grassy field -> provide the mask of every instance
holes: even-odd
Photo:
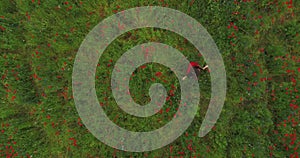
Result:
[[[253,157],[274,157],[279,158],[286,157],[295,158],[300,156],[300,91],[300,5],[299,1],[285,0],[198,0],[181,1],[177,0],[159,0],[155,1],[137,0],[124,1],[118,0],[99,1],[95,0],[85,1],[72,0],[68,1],[12,0],[1,0],[0,11],[0,147],[0,157],[119,157],[212,157],[217,158],[228,157],[232,158]],[[211,132],[202,138],[198,138],[198,131],[206,112],[210,97],[210,74],[203,72],[199,78],[201,98],[196,116],[184,134],[167,146],[153,151],[136,153],[117,150],[102,143],[91,134],[84,125],[76,110],[72,94],[72,75],[74,60],[81,43],[92,28],[104,19],[116,13],[130,8],[149,5],[167,7],[178,10],[194,18],[204,26],[217,44],[226,66],[227,84],[226,100],[219,119]],[[134,117],[121,110],[115,102],[110,89],[110,77],[115,64],[122,54],[136,45],[148,42],[160,42],[176,48],[191,61],[197,61],[201,65],[205,64],[203,57],[189,41],[177,34],[170,31],[154,28],[143,28],[130,31],[120,36],[109,45],[99,60],[96,75],[96,90],[99,102],[109,118],[118,125],[132,131],[150,131],[163,126],[171,120],[176,112],[180,98],[179,80],[169,68],[155,63],[144,65],[135,70],[130,82],[130,93],[135,102],[143,105],[151,101],[147,91],[153,83],[162,83],[169,94],[164,107],[157,114],[146,118]]]

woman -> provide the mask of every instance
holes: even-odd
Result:
[[[208,65],[207,65],[202,68],[201,68],[197,62],[190,62],[190,64],[186,72],[186,75],[181,79],[184,80],[188,77],[191,77],[192,75],[192,71],[191,71],[193,67],[194,72],[195,71],[197,78],[200,74],[200,71],[203,70],[204,70],[208,69]]]

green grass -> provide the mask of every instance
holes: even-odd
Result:
[[[189,1],[143,1],[132,0],[128,3],[123,1],[81,1],[74,0],[66,2],[42,1],[2,0],[0,8],[0,131],[0,157],[168,157],[272,157],[295,157],[299,154],[300,114],[299,108],[300,40],[300,5],[299,1],[293,1],[292,5],[286,4],[284,0],[272,1],[263,0],[258,2],[239,2],[219,0]],[[204,26],[214,39],[221,53],[226,67],[227,83],[227,94],[225,104],[219,119],[211,132],[201,139],[197,135],[210,99],[210,78],[209,73],[202,73],[199,79],[201,99],[196,116],[186,132],[172,143],[160,149],[148,152],[136,153],[117,150],[102,143],[92,135],[82,123],[76,110],[72,95],[72,70],[75,57],[81,43],[92,28],[104,19],[117,12],[135,7],[148,5],[163,6],[179,10],[194,18]],[[205,64],[204,60],[194,46],[182,37],[172,32],[166,30],[149,28],[142,28],[128,32],[120,36],[108,46],[99,61],[96,74],[96,90],[99,101],[110,119],[123,128],[134,131],[150,131],[161,127],[170,121],[176,112],[180,98],[180,88],[178,79],[170,69],[160,64],[145,64],[146,68],[141,67],[136,70],[130,81],[130,91],[134,100],[141,105],[147,104],[150,100],[148,93],[149,87],[154,83],[158,82],[164,85],[170,97],[160,112],[148,118],[139,118],[127,114],[118,107],[113,98],[110,87],[110,77],[114,65],[123,53],[135,46],[147,42],[160,42],[176,48],[190,60]],[[155,74],[161,72],[161,76]]]

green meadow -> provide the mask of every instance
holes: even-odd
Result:
[[[251,157],[298,158],[300,154],[300,49],[300,2],[295,0],[192,0],[185,1],[173,0],[131,0],[127,1],[115,0],[66,1],[16,0],[1,0],[0,11],[0,157],[76,158],[137,157],[162,158],[166,157],[199,158],[246,158]],[[72,78],[73,66],[78,49],[88,33],[100,22],[109,16],[127,9],[142,6],[158,6],[171,8],[182,12],[197,20],[213,38],[223,58],[227,80],[227,91],[225,103],[220,116],[212,130],[204,137],[198,137],[198,132],[210,101],[211,80],[209,71],[201,72],[199,78],[200,100],[197,113],[192,123],[186,131],[172,143],[162,148],[145,152],[128,152],[115,149],[103,143],[91,134],[82,121],[76,109],[72,92]],[[164,107],[151,117],[140,118],[128,114],[118,107],[111,92],[111,74],[116,63],[123,53],[137,45],[149,42],[158,42],[166,44],[180,51],[188,60],[198,62],[201,66],[206,63],[200,52],[185,38],[171,31],[154,28],[141,28],[124,33],[112,42],[105,50],[98,62],[95,79],[95,86],[99,103],[110,119],[116,124],[131,131],[141,132],[151,131],[159,128],[171,121],[177,110],[181,97],[179,79],[168,67],[155,63],[146,64],[137,68],[131,76],[129,84],[131,96],[136,103],[144,105],[150,102],[149,89],[155,82],[164,85],[168,95]]]

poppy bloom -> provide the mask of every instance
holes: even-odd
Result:
[[[196,74],[197,78],[200,74],[201,70],[206,70],[208,67],[208,65],[203,66],[205,67],[200,67],[198,63],[196,62],[190,62],[190,64],[186,72],[186,75],[181,79],[184,80],[188,77],[191,77],[192,75],[192,70],[194,70]]]

